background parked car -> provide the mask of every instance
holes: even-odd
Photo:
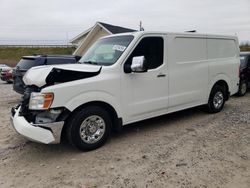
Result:
[[[23,94],[25,89],[25,84],[24,84],[22,79],[24,75],[27,71],[29,69],[36,66],[48,65],[61,64],[69,64],[79,62],[77,61],[81,58],[80,56],[66,55],[36,55],[32,56],[23,56],[22,58],[17,65],[13,70],[13,82],[14,80],[13,89],[18,93]]]
[[[241,52],[240,55],[240,84],[238,94],[240,96],[244,96],[246,94],[247,90],[250,85],[250,52]]]
[[[3,71],[7,70],[11,70],[11,67],[10,67],[5,64],[0,64],[0,72]]]
[[[0,74],[0,78],[2,81],[6,81],[8,83],[12,83],[13,81],[13,76],[12,72],[13,74],[13,69],[8,70],[7,68],[6,70],[2,70]]]

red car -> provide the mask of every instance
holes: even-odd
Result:
[[[13,83],[13,75],[12,74],[13,70],[11,69],[9,70],[2,70],[0,76],[0,77],[2,81],[6,81],[8,83]]]

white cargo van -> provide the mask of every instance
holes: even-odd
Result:
[[[193,33],[136,32],[109,36],[100,39],[87,51],[78,64],[35,67],[27,72],[23,79],[27,87],[21,104],[12,109],[12,123],[17,132],[31,140],[47,144],[60,142],[63,134],[67,136],[71,143],[81,150],[92,150],[104,144],[112,129],[118,130],[124,125],[165,114],[201,105],[206,105],[209,111],[213,113],[221,111],[226,100],[238,91],[239,77],[239,48],[237,37],[231,36],[208,35]]]

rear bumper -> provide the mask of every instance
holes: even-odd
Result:
[[[64,121],[51,123],[45,124],[34,124],[27,122],[27,121],[23,116],[19,116],[19,112],[21,107],[17,108],[19,109],[14,109],[14,113],[12,117],[11,118],[11,122],[16,132],[30,140],[33,141],[46,144],[53,144],[60,143],[61,134],[64,123]]]
[[[6,81],[10,79],[6,78],[8,77],[0,76],[0,78],[2,81]]]
[[[0,79],[4,81],[12,81],[13,80],[12,75],[7,75],[2,73],[0,76]]]

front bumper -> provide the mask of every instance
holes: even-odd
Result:
[[[64,123],[64,121],[51,123],[43,124],[37,124],[29,123],[23,116],[19,116],[19,114],[21,107],[17,108],[19,109],[13,109],[14,112],[11,118],[11,122],[15,130],[20,134],[30,140],[41,143],[48,144],[53,144],[60,143],[61,138],[61,134]]]

